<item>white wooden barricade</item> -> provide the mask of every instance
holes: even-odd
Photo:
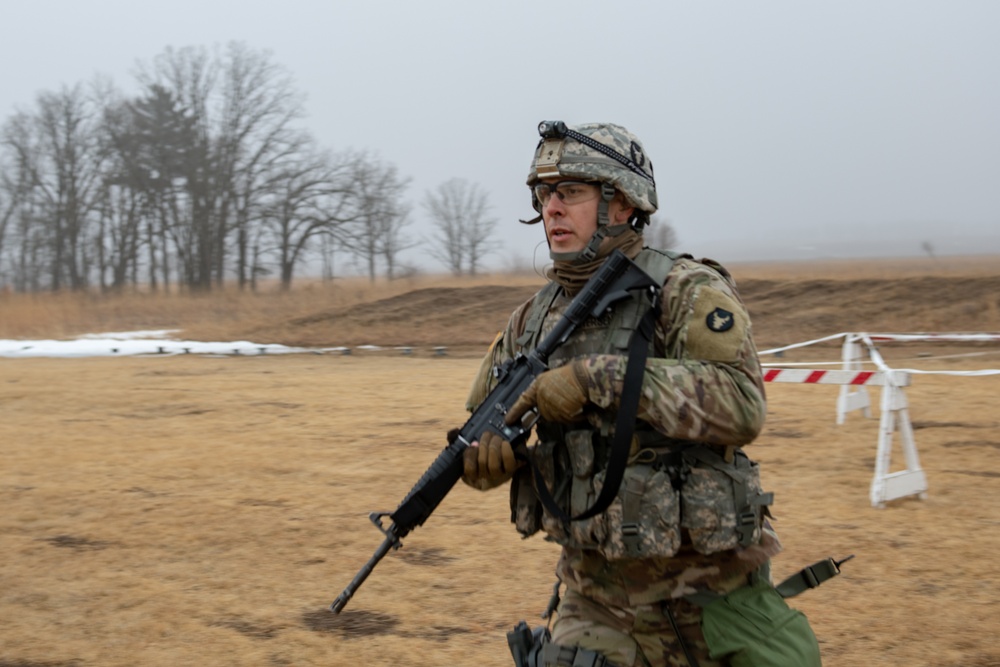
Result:
[[[847,412],[855,410],[863,410],[865,418],[871,418],[871,405],[867,390],[864,385],[843,384],[840,388],[836,408],[836,422],[839,426],[845,422]],[[847,371],[860,371],[863,367],[862,365],[868,356],[861,344],[861,337],[856,334],[847,333],[842,348],[842,370]]]
[[[871,403],[867,386],[878,385],[883,387],[880,405],[881,409],[877,456],[870,494],[873,507],[884,507],[889,500],[915,495],[922,499],[926,498],[927,486],[926,475],[920,467],[907,401],[903,388],[910,385],[911,374],[933,372],[918,370],[895,370],[888,367],[875,346],[875,342],[913,341],[972,342],[1000,342],[1000,332],[951,332],[947,333],[843,333],[761,352],[762,356],[842,338],[841,371],[827,371],[781,368],[765,369],[765,380],[769,382],[791,382],[841,385],[837,403],[836,424],[843,424],[849,412],[861,410],[865,417],[871,418]],[[890,472],[893,439],[896,432],[900,435],[906,469]],[[1000,375],[1000,370],[983,370],[973,371],[932,371],[952,375]],[[879,370],[863,371],[863,364],[871,362]]]
[[[880,424],[875,468],[870,490],[870,499],[873,507],[883,508],[888,501],[908,496],[915,495],[922,499],[926,498],[927,486],[926,476],[920,465],[910,420],[907,401],[903,388],[910,385],[910,374],[903,371],[825,370],[770,368],[764,371],[765,382],[778,382],[841,385],[841,398],[838,402],[837,424],[842,423],[844,415],[851,409],[864,409],[866,416],[871,417],[865,387],[870,386],[882,386]],[[894,434],[899,431],[906,469],[890,472]]]
[[[915,494],[922,499],[926,497],[927,485],[925,473],[920,469],[906,397],[900,384],[896,382],[884,385],[881,401],[880,433],[874,477],[870,491],[872,506],[883,507],[886,501]],[[1000,334],[985,332],[963,333],[947,333],[881,334],[859,333],[845,333],[841,357],[844,371],[857,371],[867,357],[883,371],[895,377],[903,371],[889,371],[874,345],[875,341],[887,342],[898,341],[925,341],[976,342],[1000,340]],[[866,417],[871,417],[870,404],[865,388],[843,385],[837,401],[837,424],[843,424],[847,412],[862,409]],[[900,433],[906,470],[889,473],[893,434],[897,429]]]

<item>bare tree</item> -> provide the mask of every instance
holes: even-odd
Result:
[[[205,49],[168,49],[140,73],[139,79],[165,116],[173,119],[188,145],[175,153],[181,157],[179,182],[183,185],[183,198],[175,197],[173,201],[186,207],[171,228],[171,236],[188,285],[196,289],[208,289],[222,282],[233,245],[236,249],[235,271],[242,287],[250,279],[252,238],[258,236],[249,228],[273,182],[271,167],[305,147],[301,134],[291,126],[302,114],[302,98],[292,87],[290,74],[272,61],[269,52],[255,50],[235,41],[221,54],[209,54]]]
[[[100,288],[120,290],[127,284],[137,284],[141,249],[147,240],[142,229],[144,201],[140,192],[112,179],[107,179],[102,187],[98,210],[97,234],[95,240]]]
[[[7,273],[7,250],[8,240],[22,202],[26,199],[30,191],[30,185],[27,181],[27,174],[19,170],[5,151],[0,153],[0,285],[4,284],[4,278]]]
[[[399,253],[417,244],[401,234],[410,221],[408,216],[409,208],[402,200],[402,196],[409,184],[409,179],[400,177],[396,167],[375,157],[362,155],[356,160],[352,187],[356,198],[357,216],[356,223],[350,227],[350,235],[341,239],[365,265],[371,282],[375,282],[379,259],[385,262],[387,275],[391,281],[395,276]]]
[[[209,290],[234,273],[241,286],[255,287],[256,277],[276,267],[285,288],[313,252],[323,257],[325,275],[332,275],[332,249],[342,247],[365,263],[372,281],[383,266],[391,279],[399,272],[399,253],[417,244],[401,232],[410,223],[409,206],[401,199],[409,181],[392,165],[362,154],[325,154],[294,123],[302,114],[301,96],[293,90],[290,76],[265,53],[235,42],[224,49],[169,48],[138,70],[139,94],[126,98],[107,83],[95,95],[85,96],[79,86],[39,95],[36,107],[16,114],[0,127],[0,280],[12,282],[17,289],[83,289],[95,281],[104,289],[117,289],[144,281],[153,289],[178,284],[194,290]],[[472,258],[480,256],[473,244]]]
[[[478,185],[459,178],[454,178],[440,185],[436,190],[427,192],[423,201],[423,206],[437,230],[436,244],[429,249],[430,254],[440,260],[455,276],[465,273],[475,275],[484,256],[491,250],[495,250],[500,244],[491,240],[498,220],[488,215],[490,208],[487,195]]]
[[[47,272],[46,261],[49,245],[40,222],[41,216],[37,203],[30,197],[22,201],[11,221],[11,242],[6,263],[8,268],[5,272],[16,291],[22,292],[37,291],[45,288],[44,274]]]
[[[3,231],[4,237],[0,253],[0,278],[20,292],[41,289],[41,275],[44,240],[38,221],[37,204],[34,194],[35,175],[39,169],[38,163],[40,151],[36,150],[37,138],[33,130],[33,119],[27,112],[19,111],[4,123],[0,137],[0,170],[0,185],[3,195]]]
[[[421,242],[410,239],[401,233],[403,228],[409,226],[412,221],[409,216],[411,208],[409,204],[404,204],[398,201],[389,207],[389,211],[377,220],[378,236],[378,250],[385,267],[386,276],[391,282],[402,274],[413,272],[413,267],[399,266],[399,256],[402,251],[418,246]]]
[[[87,286],[91,259],[89,255],[90,239],[88,235],[91,216],[97,205],[101,180],[103,154],[100,150],[97,127],[99,116],[93,103],[86,98],[80,86],[53,94],[44,94],[39,98],[41,127],[52,169],[52,181],[37,183],[55,212],[54,226],[53,289],[63,287],[64,276],[72,289],[79,290]]]
[[[312,243],[320,237],[335,235],[340,228],[357,219],[352,187],[355,165],[354,160],[348,156],[334,157],[327,153],[302,154],[291,156],[282,164],[273,168],[268,188],[268,201],[261,206],[261,214],[273,242],[273,252],[277,255],[282,289],[290,288],[296,266],[302,262]]]
[[[223,199],[220,214],[223,236],[231,230],[235,232],[237,251],[236,270],[241,287],[246,284],[248,265],[247,261],[248,227],[258,200],[269,185],[271,164],[286,161],[288,157],[312,151],[313,139],[292,128],[292,123],[303,115],[302,96],[293,89],[291,77],[284,69],[272,61],[269,52],[251,50],[243,43],[235,42],[228,45],[223,70],[223,109],[218,146],[220,154],[218,165],[221,180],[228,185],[228,195]],[[222,278],[224,256],[220,247],[215,274]],[[303,163],[309,171],[316,163],[312,156],[303,155]]]
[[[30,200],[37,214],[30,222],[34,228],[23,230],[22,241],[34,244],[41,242],[41,255],[31,252],[30,257],[47,262],[48,287],[52,289],[84,289],[87,285],[92,259],[92,224],[98,200],[104,157],[100,149],[97,127],[100,118],[94,101],[78,86],[62,88],[58,93],[44,92],[39,94],[34,113],[19,112],[4,126],[3,145],[13,157],[23,198]]]

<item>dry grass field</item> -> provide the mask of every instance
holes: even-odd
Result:
[[[351,282],[257,295],[76,297],[0,295],[0,337],[54,337],[106,330],[179,328],[192,337],[335,345],[419,345],[411,357],[389,351],[334,355],[198,356],[68,359],[0,359],[0,667],[383,665],[418,666],[511,664],[503,634],[521,618],[535,623],[551,592],[556,547],[536,538],[523,542],[509,525],[506,492],[478,493],[459,484],[429,521],[384,560],[339,617],[325,610],[382,540],[366,514],[394,508],[442,448],[445,430],[464,421],[464,394],[481,352],[514,303],[540,279],[491,276],[472,284],[447,281],[372,286]],[[763,464],[765,488],[776,493],[775,524],[787,548],[774,562],[776,579],[824,557],[856,554],[841,576],[793,600],[811,618],[828,666],[1000,667],[1000,434],[1000,376],[919,375],[906,391],[929,494],[873,509],[868,501],[879,423],[853,413],[841,427],[835,424],[836,387],[772,384],[767,429],[750,451]],[[760,348],[846,331],[1000,331],[1000,259],[733,268],[753,313]],[[912,345],[883,346],[892,366],[951,371],[1000,367],[1000,345]],[[783,361],[839,359],[836,346],[790,352]],[[434,356],[426,345],[449,345],[448,356]]]

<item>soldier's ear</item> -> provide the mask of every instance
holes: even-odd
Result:
[[[629,204],[625,196],[618,190],[612,202],[617,204],[614,210],[614,215],[611,224],[622,224],[627,222],[632,216],[635,208]]]

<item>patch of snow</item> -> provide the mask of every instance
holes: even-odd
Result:
[[[74,340],[32,340],[0,339],[0,357],[14,358],[37,357],[74,357],[197,354],[248,355],[300,353],[312,351],[307,348],[296,348],[273,344],[263,344],[246,341],[220,342],[209,342],[166,339],[168,335],[176,330],[119,332],[86,335]]]

